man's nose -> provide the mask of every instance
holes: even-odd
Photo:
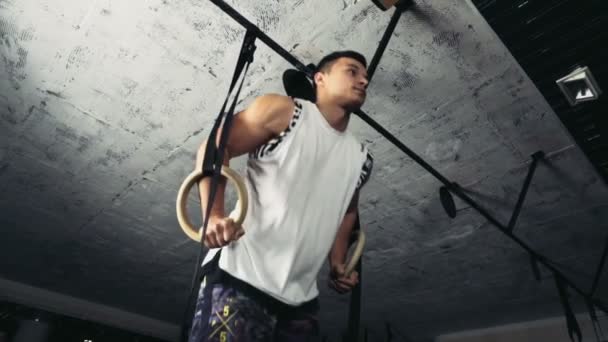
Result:
[[[361,85],[362,84],[366,89],[369,83],[369,80],[367,78],[363,77],[362,77],[360,81]]]

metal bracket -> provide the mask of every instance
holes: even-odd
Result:
[[[538,151],[532,155],[532,164],[531,164],[527,175],[514,210],[510,220],[507,227],[508,231],[512,233],[520,213],[532,179],[536,168],[539,161],[544,158],[544,152]]]

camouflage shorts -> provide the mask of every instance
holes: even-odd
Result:
[[[317,309],[300,310],[296,309],[285,315],[273,313],[259,301],[231,286],[222,283],[210,285],[212,288],[206,290],[204,280],[200,288],[190,334],[189,342],[295,342],[319,341]]]

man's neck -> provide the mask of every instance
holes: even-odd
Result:
[[[338,131],[343,132],[346,130],[349,122],[350,114],[347,110],[340,106],[335,104],[328,101],[324,101],[321,99],[317,99],[316,105],[331,127]]]

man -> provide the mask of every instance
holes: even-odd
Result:
[[[242,228],[226,215],[224,205],[225,178],[220,181],[203,241],[210,250],[203,263],[207,269],[199,294],[190,337],[190,342],[211,341],[311,341],[318,333],[318,300],[317,275],[327,255],[331,264],[330,286],[339,293],[349,292],[358,283],[358,274],[354,271],[348,278],[344,273],[348,241],[356,219],[359,191],[370,175],[373,159],[366,149],[347,130],[351,112],[361,107],[365,100],[368,82],[365,57],[353,51],[339,51],[324,57],[320,62],[314,75],[316,103],[274,94],[258,97],[247,109],[235,115],[226,146],[224,165],[232,158],[248,153],[247,169],[245,179],[250,199],[250,207]],[[210,181],[209,176],[199,183],[203,213],[206,212]],[[202,165],[206,143],[198,151],[196,168]]]

